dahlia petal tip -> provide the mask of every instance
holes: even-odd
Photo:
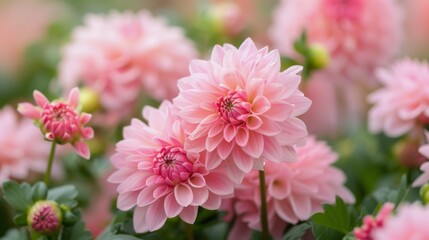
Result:
[[[22,114],[24,116],[30,118],[34,120],[36,120],[40,118],[40,111],[31,104],[29,103],[22,103],[18,104],[18,109],[17,107],[18,112]]]
[[[77,154],[78,154],[85,159],[89,160],[90,156],[90,152],[89,148],[87,144],[83,142],[77,142],[73,144],[73,146]]]
[[[68,102],[71,108],[76,108],[79,104],[79,97],[80,95],[79,88],[75,87],[70,92],[68,98]]]
[[[42,108],[47,104],[49,104],[49,100],[46,98],[44,94],[37,90],[34,90],[33,95],[34,98],[38,106]]]

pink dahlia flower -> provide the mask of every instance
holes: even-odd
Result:
[[[45,137],[46,140],[55,142],[61,144],[71,143],[77,153],[84,158],[89,159],[90,153],[88,146],[83,141],[93,138],[94,134],[93,129],[85,126],[91,118],[91,115],[86,113],[79,113],[77,109],[79,102],[79,88],[73,88],[70,92],[67,101],[61,99],[50,102],[42,93],[36,90],[34,91],[33,95],[37,105],[36,107],[29,103],[20,103],[17,110],[23,115],[36,121]]]
[[[374,239],[373,234],[377,229],[382,229],[386,221],[391,215],[394,208],[394,205],[391,203],[385,203],[382,207],[379,212],[375,218],[373,216],[369,215],[365,216],[363,220],[363,225],[359,228],[355,228],[354,231],[354,235],[356,239],[357,240],[372,240]]]
[[[2,149],[0,152],[0,184],[5,181],[11,179],[19,179],[21,180],[27,178],[30,170],[41,173],[45,171],[47,158],[49,153],[49,143],[40,140],[40,132],[34,126],[31,120],[27,119],[18,120],[17,115],[10,106],[0,109],[0,124],[3,128],[0,132],[0,145]]]
[[[219,208],[221,196],[233,193],[233,185],[222,172],[208,171],[205,167],[206,154],[192,152],[184,150],[185,135],[180,124],[180,120],[177,115],[177,111],[170,102],[164,101],[158,110],[147,106],[143,110],[143,116],[148,121],[147,125],[139,120],[133,119],[131,125],[124,128],[124,139],[117,144],[117,151],[112,158],[112,162],[117,170],[107,180],[118,185],[117,190],[119,194],[117,205],[120,210],[129,210],[134,207],[134,227],[137,232],[155,231],[161,228],[167,219],[178,216],[184,221],[191,224],[196,220],[198,205],[211,210]]]
[[[402,205],[398,208],[396,216],[388,218],[385,222],[384,227],[381,228],[374,231],[373,235],[375,240],[420,240],[429,239],[429,229],[427,226],[427,219],[429,215],[429,205],[423,206],[417,203],[412,204],[408,204]]]
[[[293,163],[275,163],[267,161],[265,165],[265,170],[269,225],[270,231],[275,239],[280,239],[288,223],[295,224],[300,221],[309,219],[315,213],[323,210],[322,205],[326,203],[331,204],[335,202],[336,195],[342,197],[346,203],[354,203],[354,197],[343,185],[346,180],[345,175],[339,170],[330,165],[336,161],[338,157],[324,142],[316,141],[314,137],[308,137],[306,146],[296,148],[297,152],[298,161]],[[229,239],[246,239],[238,236],[246,236],[250,233],[250,229],[260,230],[260,192],[254,190],[259,188],[258,170],[254,170],[246,175],[242,183],[235,188],[235,196],[231,199],[225,199],[222,205],[222,209],[229,211],[229,221],[235,216],[236,221],[230,234]]]
[[[307,111],[311,103],[297,88],[301,78],[299,74],[301,67],[292,67],[280,73],[280,57],[276,50],[269,52],[267,47],[258,50],[251,39],[247,39],[238,49],[231,45],[215,46],[209,61],[198,60],[192,61],[190,65],[190,76],[179,80],[180,91],[178,97],[174,99],[174,103],[178,106],[186,134],[189,134],[189,142],[185,145],[188,150],[199,152],[208,150],[208,157],[206,163],[207,169],[213,169],[217,167],[223,162],[226,167],[229,177],[236,182],[240,182],[245,173],[250,172],[256,159],[263,159],[276,162],[292,161],[296,160],[295,151],[292,145],[304,143],[307,131],[304,123],[296,117]]]
[[[369,129],[373,132],[378,132],[382,131],[387,135],[393,137],[399,136],[403,134],[408,133],[422,125],[429,123],[429,99],[427,96],[429,93],[429,65],[425,62],[420,62],[407,59],[395,63],[390,69],[378,70],[378,77],[383,87],[370,95],[368,99],[371,103],[375,104],[369,112]]]
[[[129,12],[123,13],[114,12],[108,15],[88,15],[85,19],[84,25],[76,28],[73,34],[71,43],[64,48],[62,61],[60,65],[60,78],[65,89],[70,89],[82,82],[84,86],[92,89],[100,95],[101,104],[107,112],[118,115],[128,114],[136,102],[140,94],[144,92],[159,100],[176,96],[178,91],[177,86],[177,80],[187,74],[189,61],[196,56],[196,52],[190,41],[186,39],[181,29],[177,27],[168,26],[164,19],[152,17],[150,13],[143,11],[135,14]]]
[[[424,173],[416,179],[413,183],[413,187],[416,187],[421,186],[425,184],[429,181],[429,162],[425,162],[420,166],[420,170]],[[429,143],[422,145],[419,149],[419,153],[423,155],[425,158],[429,159]],[[429,142],[429,132],[425,132],[426,137],[426,141]]]
[[[307,33],[309,42],[322,44],[327,48],[331,59],[328,69],[331,73],[348,78],[365,77],[372,73],[375,68],[388,62],[399,49],[401,42],[401,15],[399,7],[393,0],[283,0],[275,12],[273,25],[270,30],[270,34],[275,46],[283,55],[294,56],[293,44],[300,36],[305,29]]]

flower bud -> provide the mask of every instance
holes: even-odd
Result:
[[[421,187],[420,190],[420,195],[423,203],[426,204],[429,202],[429,184],[427,183]]]
[[[322,69],[326,67],[329,64],[330,60],[329,54],[327,50],[323,45],[315,43],[316,44],[311,44],[308,48],[308,60],[312,67],[316,69]]]
[[[47,200],[43,200],[37,202],[31,207],[27,216],[27,222],[32,230],[38,233],[43,234],[51,234],[57,232],[60,228],[62,224],[62,215],[57,203],[53,201]]]
[[[92,113],[100,109],[101,107],[99,96],[96,92],[88,88],[82,88],[80,91],[80,103],[82,107],[82,110],[83,112]]]

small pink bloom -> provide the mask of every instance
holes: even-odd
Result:
[[[296,148],[298,161],[293,163],[276,163],[267,161],[265,165],[265,171],[267,195],[268,212],[270,232],[275,239],[280,239],[288,223],[295,224],[301,221],[307,220],[315,213],[323,210],[322,205],[326,203],[331,204],[335,202],[336,195],[342,197],[346,203],[354,203],[354,197],[343,185],[346,179],[344,174],[339,170],[331,166],[338,158],[336,154],[323,142],[316,141],[314,137],[309,137],[305,146]],[[230,221],[234,215],[236,220],[231,231],[229,239],[242,239],[238,236],[248,236],[250,229],[261,230],[260,217],[260,203],[258,171],[254,170],[246,175],[242,183],[235,187],[234,198],[223,200],[222,209],[228,211]]]
[[[327,70],[336,76],[341,75],[338,79],[342,80],[346,79],[359,80],[368,78],[376,68],[388,62],[399,50],[401,42],[401,13],[398,4],[393,0],[283,0],[275,12],[273,25],[269,31],[275,47],[283,54],[290,56],[296,55],[292,45],[299,37],[306,30],[309,43],[316,43],[324,45],[328,50],[331,60]]]
[[[263,159],[276,162],[292,161],[296,160],[295,151],[292,145],[304,143],[307,131],[304,123],[296,117],[307,111],[311,103],[297,88],[300,82],[299,74],[302,68],[296,66],[280,73],[280,57],[276,50],[269,52],[267,47],[258,50],[251,39],[247,39],[238,49],[229,44],[214,47],[210,61],[198,60],[192,61],[190,65],[190,76],[179,80],[180,93],[174,102],[179,108],[185,132],[189,137],[185,147],[189,150],[197,152],[208,151],[208,157],[206,163],[207,169],[214,169],[222,164],[227,170],[228,176],[235,182],[240,182],[245,173],[250,172],[256,160]]]
[[[386,220],[383,227],[375,230],[372,237],[376,240],[393,240],[391,239],[400,240],[420,240],[429,239],[429,229],[427,226],[427,219],[429,215],[429,205],[422,206],[417,203],[412,204],[406,204],[402,205],[398,208],[396,216],[391,217]]]
[[[428,182],[429,180],[429,162],[424,162],[420,167],[420,169],[423,173],[413,182],[412,186],[415,187],[422,186]],[[423,155],[425,158],[429,159],[429,143],[428,143],[419,147],[419,153]],[[429,132],[425,132],[426,137],[426,141],[428,141],[429,142]]]
[[[196,51],[190,41],[185,37],[182,29],[168,25],[164,19],[152,16],[149,12],[142,11],[136,14],[129,12],[120,13],[116,11],[106,15],[97,15],[93,14],[85,16],[84,25],[75,29],[72,36],[72,41],[64,48],[62,61],[60,65],[60,77],[63,87],[67,90],[82,83],[86,87],[96,92],[100,97],[101,104],[110,119],[114,119],[129,116],[142,93],[147,94],[158,100],[170,99],[178,94],[177,80],[187,74],[189,61],[196,56]]]
[[[420,62],[406,59],[396,63],[388,69],[383,69],[378,72],[378,77],[383,87],[370,95],[368,99],[371,103],[375,104],[369,112],[369,128],[371,132],[379,132],[383,131],[387,136],[396,137],[408,133],[415,129],[425,125],[429,123],[429,99],[427,96],[429,93],[429,65],[425,62]]]
[[[11,179],[18,179],[22,180],[27,178],[30,170],[35,172],[42,173],[46,170],[46,159],[48,158],[49,150],[49,144],[44,141],[40,141],[40,132],[29,119],[25,119],[19,120],[16,113],[11,106],[7,106],[0,110],[0,124],[3,128],[0,132],[0,184],[5,181]]]
[[[43,200],[35,203],[30,209],[27,216],[27,221],[30,226],[32,230],[40,234],[52,234],[59,230],[62,224],[62,216],[61,211],[56,202],[47,200]]]
[[[79,88],[73,88],[70,93],[67,102],[62,99],[49,102],[47,98],[40,92],[35,90],[33,94],[37,105],[36,107],[29,103],[21,103],[18,107],[18,111],[25,116],[30,118],[36,121],[45,137],[49,141],[54,141],[61,144],[71,143],[75,149],[76,152],[84,158],[89,159],[90,155],[89,148],[83,141],[93,138],[94,133],[92,128],[84,126],[91,120],[91,115],[86,113],[79,113],[76,108],[78,107],[79,101]]]
[[[124,139],[117,144],[117,151],[111,160],[117,170],[107,180],[118,185],[117,190],[119,194],[117,207],[122,210],[129,210],[134,207],[134,227],[137,232],[155,231],[161,228],[167,219],[178,216],[184,221],[191,224],[195,221],[199,205],[210,210],[218,209],[221,201],[221,196],[233,193],[233,185],[221,171],[208,171],[205,166],[206,154],[187,151],[184,148],[186,137],[177,114],[177,109],[168,101],[164,101],[158,109],[146,106],[143,110],[143,116],[148,121],[148,125],[137,119],[133,119],[131,125],[124,128]]]
[[[356,239],[357,240],[373,240],[375,239],[373,235],[374,232],[378,229],[382,229],[386,221],[391,215],[394,208],[394,205],[391,203],[385,203],[382,207],[379,212],[375,218],[373,216],[369,215],[365,216],[363,220],[363,225],[359,228],[355,228],[354,231],[354,235]]]

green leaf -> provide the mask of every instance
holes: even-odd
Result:
[[[110,238],[112,240],[140,240],[139,238],[129,235],[121,234],[119,235],[115,235]]]
[[[20,228],[18,229],[12,229],[8,230],[8,231],[4,237],[0,238],[0,240],[25,240],[29,239],[28,236],[28,232],[27,234],[26,228]]]
[[[72,226],[64,226],[61,236],[61,240],[89,240],[93,239],[91,233],[85,229],[85,225],[83,221],[81,219],[78,219]],[[74,214],[79,218],[80,218],[80,212],[77,210],[75,210]]]
[[[43,200],[46,199],[46,198],[48,191],[46,186],[44,182],[38,182],[34,185],[33,186],[31,190],[31,193],[33,201]]]
[[[73,200],[77,197],[78,193],[75,186],[71,185],[64,185],[66,186],[62,186],[49,190],[47,197],[48,200],[52,200],[57,202],[59,204],[64,204],[66,205],[73,204]]]
[[[355,240],[355,238],[353,232],[350,232],[350,233],[344,236],[342,240]]]
[[[344,234],[337,231],[331,228],[328,228],[322,225],[317,224],[313,224],[312,230],[316,240],[340,240],[343,238]]]
[[[344,202],[341,198],[337,197],[335,205],[324,205],[324,213],[317,213],[311,217],[312,222],[328,228],[330,228],[344,234],[346,234],[352,230],[353,226],[351,222],[352,217],[349,212]]]
[[[287,234],[283,236],[282,240],[300,240],[305,233],[311,228],[311,224],[307,222],[301,224],[293,226],[287,233]]]
[[[26,183],[22,183],[21,185],[14,181],[10,181],[3,183],[3,189],[4,193],[3,196],[5,199],[14,209],[18,211],[24,212],[34,203],[31,199],[31,186]]]
[[[13,219],[14,222],[19,226],[23,226],[27,225],[27,214],[25,213],[21,213],[16,215],[15,215]]]

